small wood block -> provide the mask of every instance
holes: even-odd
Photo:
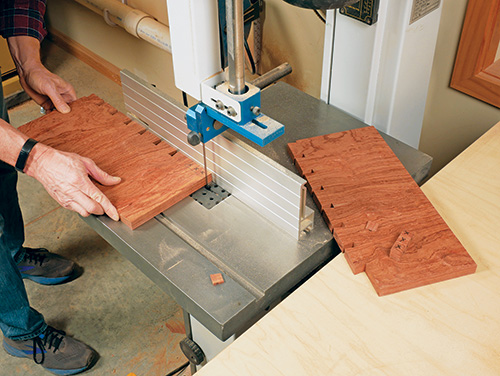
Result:
[[[182,154],[135,122],[95,95],[79,99],[71,104],[71,113],[64,114],[54,111],[18,128],[28,136],[60,150],[79,154],[92,159],[102,169],[108,173],[122,178],[121,184],[113,186],[105,186],[95,183],[117,208],[121,221],[132,229],[136,228],[205,185],[204,171],[202,167]]]
[[[412,238],[412,236],[408,231],[404,230],[399,236],[395,243],[393,245],[390,250],[389,257],[395,261],[401,261],[401,256],[405,253]]]
[[[372,232],[376,232],[379,226],[378,222],[371,221],[367,221],[365,229],[366,229]]]
[[[210,277],[211,280],[213,285],[223,284],[225,282],[221,273],[216,273],[218,274],[211,274]]]
[[[366,127],[348,131],[308,138],[288,144],[288,150],[298,171],[307,181],[307,186],[326,221],[354,274],[365,271],[378,294],[384,295],[472,273],[476,270],[476,264],[414,181],[374,127]],[[403,236],[406,229],[412,237]]]

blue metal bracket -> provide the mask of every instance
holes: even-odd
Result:
[[[215,120],[208,115],[207,112],[208,107],[202,103],[198,103],[187,110],[186,117],[188,128],[193,131],[199,134],[201,142],[206,142],[228,129],[229,128],[221,124],[218,126],[214,126]]]
[[[260,91],[255,95],[245,98],[240,102],[241,110],[241,121],[237,122],[220,111],[217,111],[201,102],[188,109],[186,116],[188,128],[201,136],[199,141],[206,142],[223,132],[229,128],[235,131],[260,146],[264,146],[284,133],[284,125],[276,121],[261,113],[256,114],[251,110],[256,107],[260,108]]]

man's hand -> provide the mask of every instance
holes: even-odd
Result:
[[[76,100],[76,95],[72,85],[62,79],[49,71],[41,65],[23,72],[25,73],[20,76],[20,81],[23,88],[30,97],[47,111],[49,111],[55,108],[62,113],[66,113],[70,112],[70,108],[67,104]]]
[[[8,38],[9,48],[19,74],[21,84],[23,88],[30,97],[47,111],[51,110],[55,108],[62,113],[66,113],[70,112],[70,108],[67,104],[77,99],[73,86],[46,69],[41,62],[40,57],[40,42],[35,38],[27,36],[17,36]]]
[[[117,184],[122,180],[117,177],[113,177],[103,171],[91,160],[75,154],[62,152],[42,144],[36,144],[31,152],[24,170],[26,174],[38,180],[52,197],[62,206],[77,212],[84,217],[92,214],[101,215],[105,213],[114,220],[119,220],[119,215],[116,209],[105,195],[92,183],[89,176],[104,185],[112,185]],[[66,113],[71,111],[68,104],[76,99],[75,91],[71,85],[45,68],[40,59],[40,43],[36,38],[25,36],[8,37],[9,48],[17,69],[23,88],[30,96],[34,100],[46,110],[51,110],[55,107],[59,112]],[[0,159],[14,165],[17,154],[26,138],[7,124],[0,121]]]
[[[91,214],[101,215],[105,213],[115,221],[119,220],[119,215],[116,209],[109,200],[90,180],[89,175],[102,185],[114,185],[120,182],[120,178],[111,176],[102,170],[90,159],[71,153],[62,152],[42,144],[36,144],[27,162],[25,172],[39,181],[53,198],[62,206],[76,212],[85,217]]]

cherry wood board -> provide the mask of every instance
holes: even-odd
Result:
[[[110,200],[118,210],[122,222],[133,230],[205,185],[204,171],[202,167],[138,124],[95,95],[79,99],[71,104],[71,113],[64,114],[54,111],[19,128],[23,133],[43,143],[63,151],[76,153],[94,160],[98,166],[111,175],[122,177],[122,182],[115,186],[104,186],[95,182],[98,187]]]
[[[366,272],[377,293],[381,296],[473,273],[477,270],[475,263],[436,210],[374,127],[366,127],[358,129],[301,140],[288,144],[288,150],[299,172],[307,181],[307,186],[354,273]]]

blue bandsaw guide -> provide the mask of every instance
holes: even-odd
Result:
[[[260,89],[246,82],[246,90],[244,94],[237,95],[230,93],[228,81],[222,81],[225,74],[221,73],[203,82],[202,87],[202,101],[187,110],[186,118],[189,130],[199,133],[201,141],[205,143],[229,128],[240,134],[260,146],[264,146],[284,133],[284,125],[261,113],[261,97]]]

